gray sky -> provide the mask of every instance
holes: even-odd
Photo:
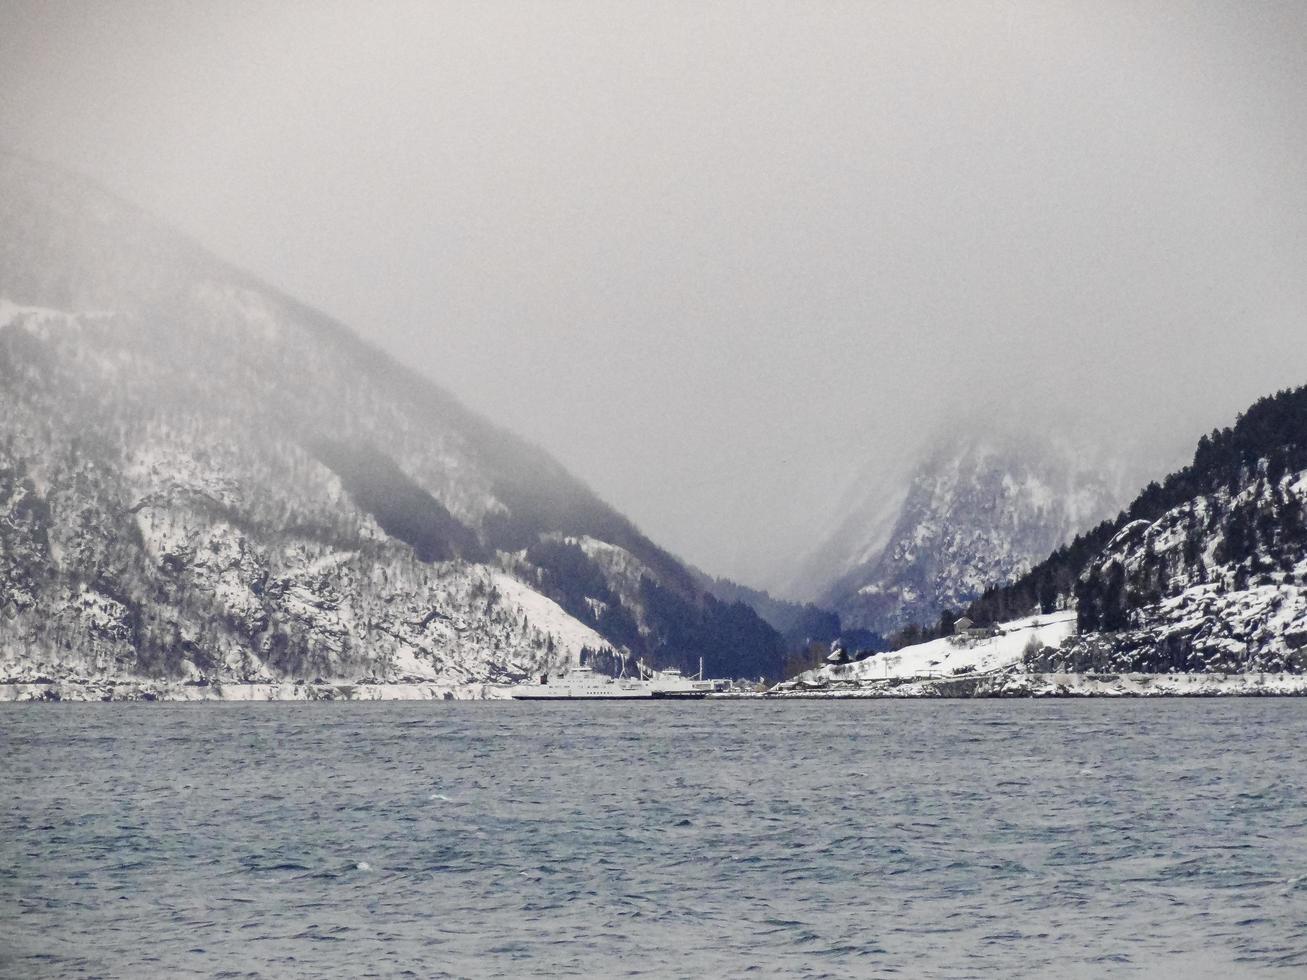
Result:
[[[493,419],[542,444],[662,543],[713,572],[764,584],[781,582],[858,471],[909,456],[932,430],[995,400],[1092,408],[1100,431],[1154,429],[1187,441],[1273,388],[1307,382],[1307,5],[1288,3],[576,3],[482,4],[16,3],[0,0],[0,141],[89,175],[193,234],[217,252],[330,313],[419,368]]]

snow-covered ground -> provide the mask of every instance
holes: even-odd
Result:
[[[1051,696],[1116,696],[1120,697],[1213,696],[1268,696],[1307,695],[1307,675],[1283,673],[1248,673],[1242,674],[1191,673],[1187,674],[1132,674],[1110,675],[1075,674],[1015,674],[1003,679],[1007,687],[997,685],[991,694],[1034,697]]]
[[[805,672],[773,689],[767,695],[834,698],[1029,697],[1085,696],[1097,697],[1180,696],[1274,696],[1307,695],[1307,675],[1291,673],[1227,673],[1149,674],[1027,673],[1023,665],[1024,654],[1035,645],[1055,648],[1075,634],[1076,615],[1069,611],[1002,623],[994,636],[973,638],[949,637],[882,654],[851,664],[826,666]]]
[[[1031,617],[1002,624],[994,637],[950,637],[904,648],[898,651],[882,653],[856,663],[823,667],[803,673],[783,687],[809,687],[829,684],[897,679],[937,679],[976,673],[984,674],[1019,664],[1027,647],[1033,642],[1043,646],[1056,647],[1075,632],[1076,614],[1071,610]]]
[[[1055,697],[1204,697],[1227,696],[1307,696],[1307,675],[1282,673],[1214,674],[1122,674],[1026,673],[1012,669],[991,674],[950,679],[924,679],[900,682],[886,681],[804,688],[776,688],[760,697],[789,697],[835,699],[878,698],[1032,698]]]
[[[493,576],[494,585],[506,603],[527,616],[532,626],[550,635],[561,652],[566,654],[568,662],[579,663],[580,650],[585,646],[596,651],[613,645],[593,629],[578,620],[551,599],[535,591],[520,581],[502,572],[496,572]]]
[[[7,327],[23,319],[33,324],[44,326],[53,321],[70,321],[77,317],[97,318],[113,316],[112,311],[92,310],[73,312],[48,307],[19,304],[4,296],[0,296],[0,328]]]

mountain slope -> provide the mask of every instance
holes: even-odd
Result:
[[[824,589],[820,600],[836,609],[846,627],[859,627],[887,633],[911,623],[934,622],[942,610],[960,606],[981,593],[991,583],[1012,580],[1078,530],[1116,510],[1127,497],[1133,460],[1068,435],[998,424],[986,429],[968,426],[939,441],[896,491],[875,493],[852,508],[838,529],[817,552],[837,576]]]
[[[711,576],[692,566],[690,567],[700,585],[723,602],[742,603],[750,607],[774,629],[780,633],[790,651],[803,648],[812,643],[829,643],[842,636],[843,632],[839,616],[831,610],[823,609],[811,603],[798,603],[776,598],[766,591],[752,588],[725,578]],[[861,641],[868,642],[879,638],[851,636],[849,642]]]
[[[464,409],[442,390],[356,338],[344,327],[217,260],[175,232],[96,187],[18,157],[0,155],[0,465],[0,643],[4,677],[188,675],[241,680],[318,676],[347,679],[437,678],[453,683],[521,676],[537,666],[604,647],[687,668],[703,656],[714,674],[775,676],[780,638],[748,610],[716,601],[683,567],[545,454]]]
[[[1191,464],[1147,488],[1117,517],[1076,538],[1011,585],[989,590],[968,609],[969,616],[978,622],[992,622],[1027,612],[1075,608],[1080,635],[1055,650],[1045,651],[1030,661],[1032,669],[1166,672],[1275,671],[1301,672],[1307,668],[1307,391],[1305,387],[1258,400],[1229,427],[1201,438]]]
[[[912,632],[921,642],[859,662],[824,665],[777,687],[776,693],[841,697],[937,697],[1302,695],[1307,689],[1307,386],[1258,400],[1229,427],[1201,438],[1191,464],[1143,490],[1124,512],[1074,539],[1010,584],[992,587],[967,608],[965,621]]]

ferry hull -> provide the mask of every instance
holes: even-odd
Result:
[[[509,696],[514,700],[531,701],[607,701],[700,700],[706,698],[709,692],[660,692],[621,694],[553,694],[513,693]]]
[[[589,666],[574,666],[552,679],[548,673],[540,675],[540,684],[521,684],[508,690],[509,697],[515,700],[548,701],[612,701],[702,698],[717,688],[717,682],[705,681],[700,678],[684,678],[679,671],[654,672],[649,676],[638,678],[614,678],[596,674]]]
[[[514,700],[533,701],[615,701],[652,700],[655,696],[648,693],[618,694],[551,694],[513,693],[509,696]]]
[[[710,691],[674,691],[656,692],[652,695],[652,699],[693,700],[700,700],[707,697]]]

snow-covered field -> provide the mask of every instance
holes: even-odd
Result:
[[[1118,696],[1274,696],[1307,695],[1307,675],[1287,673],[1092,674],[1076,673],[1028,673],[1022,668],[1026,650],[1046,646],[1055,648],[1075,634],[1075,612],[1061,612],[1003,623],[992,637],[949,637],[874,656],[856,663],[826,666],[803,673],[767,693],[772,697],[868,698]]]
[[[1056,647],[1075,632],[1076,615],[1072,610],[1008,622],[999,627],[996,635],[987,637],[949,637],[880,654],[853,664],[825,666],[799,675],[789,684],[799,688],[830,684],[897,679],[936,679],[975,673],[988,673],[1019,664],[1027,647],[1033,642],[1043,646]]]

